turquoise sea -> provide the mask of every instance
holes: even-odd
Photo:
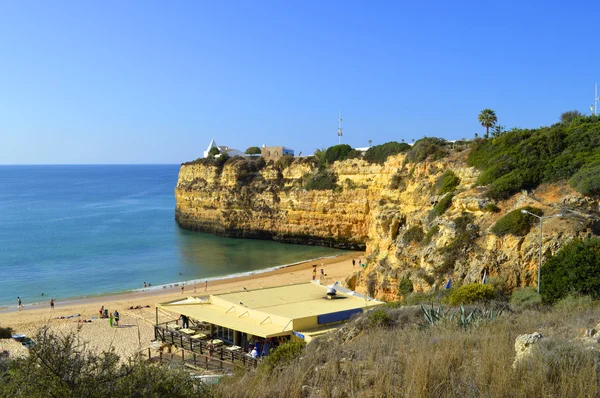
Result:
[[[0,307],[15,306],[18,295],[26,305],[49,300],[88,296],[138,289],[146,282],[157,285],[243,273],[319,257],[340,254],[338,249],[285,244],[268,241],[225,238],[180,229],[174,220],[174,193],[179,165],[70,165],[66,166],[0,166]]]

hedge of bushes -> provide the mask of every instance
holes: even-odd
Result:
[[[412,162],[420,162],[429,158],[432,160],[438,160],[446,156],[448,152],[446,146],[447,142],[443,139],[432,137],[426,137],[417,141],[416,141],[407,154],[407,161]]]
[[[404,153],[410,150],[411,146],[405,143],[400,143],[393,141],[380,145],[374,146],[368,149],[363,155],[363,159],[371,163],[383,164],[389,156],[395,155],[400,153]]]
[[[522,213],[523,209],[539,216],[543,216],[543,211],[539,209],[529,206],[514,210],[510,212],[503,217],[499,219],[491,229],[492,232],[498,236],[503,236],[509,234],[517,236],[523,236],[529,233],[530,229],[538,220],[531,215]]]
[[[489,185],[487,195],[494,199],[504,199],[521,190],[534,188],[543,182],[550,182],[571,179],[571,184],[580,192],[587,195],[598,194],[600,185],[600,153],[597,149],[600,145],[600,116],[589,116],[574,119],[570,124],[558,123],[552,126],[535,129],[515,129],[492,139],[475,141],[468,159],[469,164],[483,170],[477,182],[480,185]]]

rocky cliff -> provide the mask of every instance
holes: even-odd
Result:
[[[550,219],[544,222],[543,238],[543,255],[548,256],[574,237],[586,234],[596,234],[599,206],[598,200],[578,194],[566,184],[543,185],[532,191],[519,193],[506,200],[494,202],[484,197],[484,187],[474,187],[480,172],[466,164],[467,150],[457,150],[442,160],[408,163],[403,154],[391,156],[382,166],[357,159],[336,162],[329,168],[337,178],[337,188],[328,190],[305,190],[307,174],[316,170],[316,163],[308,159],[297,159],[287,167],[280,164],[259,165],[240,159],[232,159],[222,167],[199,163],[181,165],[176,192],[176,221],[184,228],[235,237],[270,239],[278,241],[353,249],[367,249],[367,266],[348,282],[359,290],[373,290],[378,297],[396,297],[399,279],[409,277],[418,292],[441,287],[451,276],[455,282],[473,282],[479,280],[483,272],[502,281],[508,288],[532,284],[536,281],[539,250],[539,230],[535,227],[525,236],[497,236],[489,230],[498,219],[510,211],[529,205],[543,210],[546,215],[566,212],[567,217]],[[451,198],[437,194],[436,185],[446,170],[452,170],[459,180]],[[446,200],[450,206],[439,215],[433,209],[441,200]]]

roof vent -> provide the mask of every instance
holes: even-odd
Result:
[[[329,287],[331,288],[328,288],[326,294],[329,299],[330,297],[330,299],[335,297],[337,293],[336,289],[332,288],[334,287]]]

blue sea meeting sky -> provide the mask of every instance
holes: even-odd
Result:
[[[337,143],[337,110],[341,107],[345,142],[355,147],[429,136],[457,139],[484,132],[476,117],[483,108],[495,109],[501,126],[533,128],[554,123],[563,111],[574,109],[590,114],[595,82],[600,82],[600,2],[508,1],[361,1],[99,1],[4,1],[0,3],[0,164],[179,163],[200,157],[210,140],[242,150],[254,145],[284,145],[306,154]]]

